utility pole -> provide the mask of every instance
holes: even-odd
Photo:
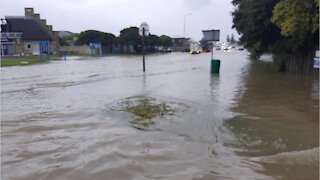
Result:
[[[184,32],[183,36],[184,40],[183,38],[183,52],[186,50],[184,49],[185,47],[185,42],[186,36],[185,38],[186,34],[185,36],[186,32],[186,18],[194,13],[189,13],[185,15],[184,18],[184,30],[183,34]]]
[[[149,25],[145,22],[141,23],[141,24],[139,28],[139,35],[142,36],[142,45],[143,61],[143,72],[145,72],[145,36],[148,36],[150,34],[149,29]]]
[[[142,35],[143,33],[142,40],[142,46],[143,60],[143,72],[145,72],[145,45],[144,41],[145,37],[145,27],[143,27],[142,30]]]

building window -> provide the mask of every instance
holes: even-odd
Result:
[[[31,49],[31,44],[27,44],[27,49]]]

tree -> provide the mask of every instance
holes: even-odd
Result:
[[[159,38],[160,42],[160,45],[167,48],[171,46],[172,46],[172,41],[171,37],[165,35],[161,35]]]
[[[74,34],[62,37],[59,37],[59,44],[62,46],[66,46],[73,45],[78,38],[79,34],[75,33]]]
[[[233,0],[232,2],[236,7],[233,13],[233,26],[241,36],[240,41],[250,52],[253,59],[258,59],[261,54],[265,52],[269,52],[273,53],[274,61],[280,68],[281,71],[288,71],[298,73],[306,73],[311,72],[314,49],[319,47],[319,0],[262,0],[258,1],[254,0]]]
[[[234,34],[232,32],[231,36],[230,43],[233,44],[235,43]]]
[[[120,31],[120,34],[118,38],[117,37],[117,42],[120,44],[134,45],[133,46],[136,52],[140,52],[140,47],[139,47],[141,43],[141,38],[139,34],[139,29],[136,27],[128,27],[130,28],[126,28]]]
[[[147,36],[145,42],[146,46],[154,46],[152,47],[156,46],[159,46],[160,44],[160,39],[157,35],[149,34],[151,35]]]
[[[235,28],[241,36],[240,41],[250,52],[252,59],[259,59],[263,52],[268,52],[277,40],[281,37],[280,30],[277,26],[270,21],[272,15],[272,11],[278,0],[233,0],[232,2],[236,9],[232,12],[233,18],[233,28]]]
[[[109,33],[107,33],[95,30],[88,30],[80,33],[77,40],[75,44],[80,45],[85,45],[83,44],[89,45],[89,43],[100,43],[104,46],[108,46],[112,45],[115,39],[115,37],[113,34]]]
[[[230,38],[228,34],[227,37],[226,41],[229,43],[230,42]]]
[[[154,35],[150,34],[150,35],[146,37],[145,41],[146,49],[147,52],[155,52],[157,51],[156,47],[160,45],[160,38],[156,35]]]
[[[290,40],[290,43],[286,43],[287,49],[291,49],[291,51],[307,51],[312,48],[315,44],[320,44],[314,41],[319,39],[319,0],[280,0],[275,6],[273,10],[273,15],[271,21],[277,25],[280,29],[283,36],[288,40]]]
[[[60,46],[67,46],[70,44],[68,44],[66,39],[64,38],[59,37],[59,42]]]

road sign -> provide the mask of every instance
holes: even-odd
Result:
[[[214,44],[213,46],[214,41],[219,41],[220,39],[220,30],[216,30],[212,29],[214,30],[204,30],[202,31],[203,33],[204,38],[203,39],[207,41],[212,41],[212,47],[213,49]],[[212,48],[211,51],[211,61],[213,58],[213,50]]]
[[[47,41],[40,41],[39,43],[40,49],[40,53],[43,54],[48,54],[49,53],[49,49],[48,45],[49,47],[49,42]]]
[[[150,34],[150,30],[149,26],[146,22],[142,22],[139,28],[139,35],[142,36],[148,36]]]
[[[40,41],[39,43],[40,57],[41,61],[42,59],[43,54],[45,54],[47,58],[47,60],[49,60],[49,56],[50,52],[49,47],[49,42],[47,41]]]
[[[203,30],[202,33],[203,31],[204,40],[209,41],[219,41],[220,39],[220,30]]]

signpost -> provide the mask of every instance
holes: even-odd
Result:
[[[48,60],[49,60],[49,56],[50,52],[49,43],[48,41],[40,41],[39,44],[40,56],[40,60],[42,60],[42,56],[45,55],[46,55],[47,59]]]
[[[203,39],[207,41],[212,41],[211,58],[211,73],[219,73],[220,69],[220,60],[214,60],[213,57],[213,44],[215,41],[219,41],[220,39],[220,30],[204,30],[203,32],[202,30],[204,37]]]
[[[139,33],[141,37],[142,35],[142,45],[143,61],[143,72],[145,72],[145,46],[144,39],[146,35],[147,37],[150,33],[149,30],[149,26],[146,22],[142,22],[139,28]]]
[[[215,41],[219,41],[220,39],[220,30],[204,30],[202,31],[204,36],[204,38],[203,39],[207,41],[212,41],[212,48],[213,48],[213,44]],[[211,51],[211,59],[213,59],[213,49]]]

